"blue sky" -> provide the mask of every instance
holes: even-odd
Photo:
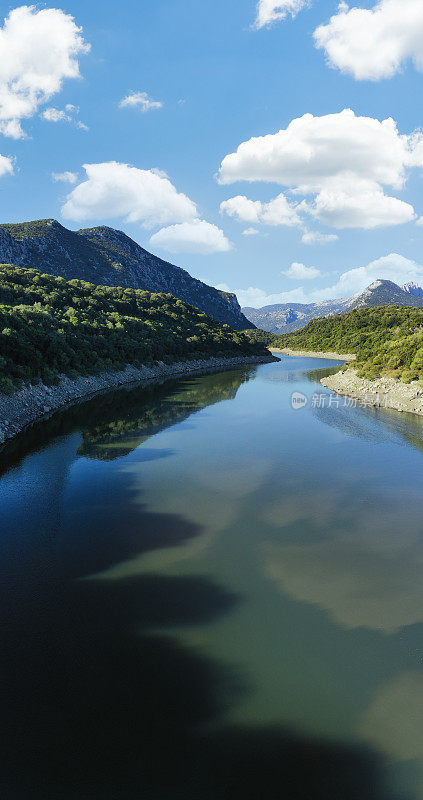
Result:
[[[351,294],[378,277],[423,280],[423,226],[417,223],[423,215],[423,154],[421,98],[423,55],[423,13],[420,0],[357,1],[352,9],[331,0],[284,0],[280,3],[261,0],[262,27],[256,26],[257,2],[249,0],[169,0],[112,2],[107,0],[26,7],[1,3],[0,61],[13,62],[11,70],[0,67],[0,152],[3,157],[1,220],[5,222],[54,217],[72,229],[105,224],[124,230],[144,247],[183,267],[202,280],[237,291],[243,304],[259,305],[286,300],[312,300]],[[31,86],[32,58],[41,77],[39,86]],[[44,88],[43,71],[56,74],[57,81]],[[226,160],[218,178],[221,162],[246,142],[246,151]],[[309,244],[311,232],[332,239]],[[359,49],[364,30],[370,38],[367,50]],[[282,130],[281,138],[249,142],[254,137],[273,136]],[[388,130],[379,124],[388,118],[395,120]],[[72,182],[52,178],[67,172]],[[324,25],[318,43],[312,33]],[[63,67],[63,58],[70,58],[74,67]],[[352,109],[354,116],[339,116],[344,109]],[[294,123],[308,113],[307,123]],[[87,175],[82,165],[95,165]]]

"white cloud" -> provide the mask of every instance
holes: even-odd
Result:
[[[73,184],[77,183],[78,177],[77,173],[74,173],[69,171],[65,171],[61,173],[52,173],[52,178],[54,182],[61,182]]]
[[[24,138],[25,134],[21,126],[21,120],[32,117],[40,107],[61,90],[64,79],[80,78],[78,56],[89,51],[90,46],[84,42],[81,29],[76,25],[73,17],[58,9],[38,9],[34,6],[22,6],[11,11],[0,30],[0,132],[15,139]]]
[[[288,13],[293,19],[298,12],[309,5],[309,0],[259,0],[257,7],[257,14],[254,26],[258,29],[269,26],[275,22],[286,19]]]
[[[289,202],[283,193],[281,194],[269,202],[253,201],[244,196],[237,196],[222,202],[220,206],[220,212],[235,218],[239,221],[250,223],[261,223],[273,226],[281,226],[294,227],[302,225],[296,209],[297,205]]]
[[[366,266],[350,269],[343,272],[335,283],[324,288],[307,291],[301,286],[292,290],[272,294],[256,287],[250,287],[246,289],[227,289],[227,291],[234,291],[240,300],[242,306],[260,307],[273,304],[294,302],[299,303],[312,303],[327,300],[346,298],[361,292],[377,279],[387,279],[399,285],[412,281],[423,284],[423,266],[412,260],[395,253],[392,253],[371,262]]]
[[[225,213],[229,216],[235,218],[239,221],[245,222],[258,223],[261,214],[262,204],[260,201],[253,201],[244,196],[237,196],[224,201],[220,205],[220,213]]]
[[[59,109],[55,107],[50,107],[46,109],[39,115],[46,121],[54,123],[63,122],[74,124],[78,129],[88,131],[89,127],[75,117],[79,114],[79,108],[71,104],[67,104],[64,109]]]
[[[226,252],[232,249],[232,245],[221,230],[216,226],[203,220],[196,219],[191,222],[187,222],[166,227],[160,230],[151,237],[150,244],[155,247],[159,247],[173,253],[190,253],[209,254],[219,252]]]
[[[357,181],[354,186],[344,188],[335,182],[333,187],[324,188],[317,196],[313,205],[304,206],[312,215],[324,224],[338,229],[353,228],[371,229],[402,224],[413,221],[416,217],[413,206],[399,199],[384,194],[383,189],[370,181]]]
[[[9,157],[4,156],[0,154],[0,177],[9,174],[13,174],[14,172],[13,160]]]
[[[252,227],[245,229],[242,233],[243,236],[252,236],[259,235],[259,230],[253,227]]]
[[[418,226],[423,226],[423,217],[421,217],[417,219],[416,224]]]
[[[146,92],[132,92],[120,101],[119,106],[121,108],[136,107],[140,107],[142,112],[146,112],[150,110],[159,109],[163,107],[163,103],[159,101],[155,101],[150,98]]]
[[[339,239],[338,235],[334,234],[321,234],[320,232],[312,231],[306,231],[302,237],[302,243],[308,245],[315,245],[313,244],[321,245],[333,242]]]
[[[296,206],[290,203],[283,194],[279,194],[276,198],[267,203],[262,204],[261,221],[265,224],[272,226],[282,226],[293,227],[301,225],[301,221],[296,210]]]
[[[262,181],[283,184],[299,195],[314,195],[314,202],[296,205],[295,213],[303,211],[310,213],[323,222],[338,228],[353,227],[370,228],[407,222],[415,218],[413,207],[396,198],[384,194],[384,185],[399,191],[404,188],[408,169],[423,165],[423,134],[416,131],[409,135],[400,135],[393,119],[380,120],[356,116],[352,110],[346,109],[339,113],[318,117],[308,114],[294,120],[284,129],[275,134],[253,138],[241,144],[236,151],[223,158],[218,178],[219,182],[224,185],[243,180],[250,182]]]
[[[345,73],[350,74],[357,80],[378,80],[391,77],[398,72],[408,60],[412,60],[418,70],[423,71],[423,5],[421,0],[379,0],[372,9],[367,9],[354,7],[350,9],[346,3],[341,3],[337,12],[330,20],[328,24],[319,26],[314,33],[315,42],[317,47],[325,50],[329,64]]]
[[[345,109],[341,112],[317,117],[309,113],[292,120],[288,127],[276,133],[253,138],[239,145],[238,150],[224,157],[219,174],[219,182],[224,185],[243,180],[250,182],[262,181],[278,183],[292,187],[304,194],[320,191],[330,181],[341,178],[345,183],[356,177],[399,188],[403,187],[406,165],[423,165],[423,135],[419,133],[410,135],[400,135],[394,120],[390,118],[383,121],[368,117],[358,116],[350,109]]]
[[[185,194],[179,193],[167,177],[163,177],[154,170],[144,170],[115,161],[96,164],[84,164],[87,179],[78,185],[67,197],[62,209],[63,218],[78,221],[93,219],[123,218],[128,223],[140,222],[146,227],[193,220],[198,216],[196,206]]]
[[[214,225],[199,219],[196,205],[184,194],[178,192],[165,173],[157,169],[144,170],[118,162],[106,162],[97,164],[85,164],[86,179],[77,185],[68,195],[62,207],[62,216],[66,219],[81,221],[91,219],[102,220],[114,218],[121,218],[128,223],[140,222],[146,228],[164,226],[151,237],[150,243],[174,253],[208,253],[228,251],[232,246],[221,230]]]
[[[66,111],[51,107],[43,111],[41,115],[43,119],[47,121],[56,123],[62,121],[71,122],[72,118]]]
[[[283,271],[282,274],[291,279],[302,280],[311,280],[321,276],[320,270],[315,267],[308,267],[301,263],[293,262],[291,266],[287,271]]]

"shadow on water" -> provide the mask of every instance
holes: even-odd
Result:
[[[12,618],[2,620],[2,727],[4,738],[0,756],[3,791],[6,800],[49,798],[154,798],[158,797],[209,798],[275,798],[350,800],[388,800],[382,784],[382,764],[371,753],[300,737],[279,729],[215,729],[220,715],[249,690],[243,675],[176,644],[169,635],[152,634],[152,629],[211,622],[232,608],[237,599],[202,578],[166,578],[152,576],[109,583],[98,581],[64,583],[48,579],[30,607],[9,609]]]
[[[179,645],[172,636],[172,627],[212,624],[244,600],[204,577],[167,577],[149,574],[119,580],[83,579],[107,565],[201,535],[202,529],[180,515],[148,513],[140,503],[135,510],[128,500],[122,534],[110,543],[99,534],[90,557],[64,570],[54,541],[58,528],[48,527],[43,516],[34,521],[29,508],[26,525],[38,544],[27,558],[24,550],[9,570],[2,569],[2,596],[0,604],[0,692],[2,735],[0,754],[0,791],[4,800],[200,800],[283,800],[409,800],[388,793],[383,782],[384,762],[375,753],[305,737],[276,727],[232,728],[225,726],[224,715],[251,690],[250,678],[237,669],[202,656],[201,652]],[[42,434],[33,430],[29,442],[14,450],[15,463],[53,436],[63,436],[83,427],[81,452],[93,458],[121,457],[158,430],[183,419],[213,401],[213,396],[230,397],[237,387],[226,383],[214,396],[211,385],[198,390],[186,383],[153,391],[148,398],[125,392],[110,403],[99,397],[91,408],[87,405],[49,423]]]

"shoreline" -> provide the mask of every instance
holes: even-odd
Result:
[[[277,359],[269,353],[269,356],[236,356],[232,358],[212,358],[176,362],[169,365],[159,362],[152,367],[136,367],[128,365],[124,370],[113,372],[105,372],[98,375],[82,376],[74,380],[62,374],[58,386],[46,386],[41,383],[35,386],[28,386],[10,395],[0,393],[0,449],[10,440],[30,427],[37,422],[79,402],[132,384],[143,383],[147,384],[162,379],[217,372],[255,364],[271,363]]]
[[[352,354],[339,354],[334,352],[314,351],[295,351],[289,348],[285,348],[281,349],[272,347],[268,349],[273,353],[281,353],[293,357],[310,357],[344,361],[345,362],[356,361],[356,356]]]
[[[367,380],[358,376],[356,371],[350,368],[321,379],[320,384],[342,396],[350,397],[359,401],[364,405],[395,410],[401,413],[405,412],[423,416],[423,385],[418,381],[414,381],[408,384],[403,383],[399,380],[385,376],[372,380]]]

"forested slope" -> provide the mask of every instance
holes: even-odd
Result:
[[[0,391],[11,391],[23,382],[42,380],[46,383],[55,383],[60,372],[75,377],[105,370],[122,368],[125,364],[142,365],[158,360],[169,362],[193,357],[266,355],[263,344],[252,342],[243,334],[217,322],[196,309],[171,295],[118,287],[98,286],[79,280],[68,281],[35,270],[0,264]]]
[[[282,336],[261,335],[257,332],[251,336],[252,340],[263,340],[266,344],[282,348],[288,347],[297,350],[329,351],[356,354],[360,375],[370,379],[385,374],[399,378],[406,382],[423,378],[423,309],[391,306],[357,309],[345,315],[340,315],[314,320],[301,330]]]

